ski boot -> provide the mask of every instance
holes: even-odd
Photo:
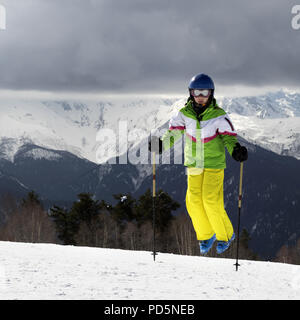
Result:
[[[214,234],[210,239],[206,240],[201,240],[199,241],[200,249],[200,253],[203,255],[207,254],[208,252],[211,248],[213,244],[216,239],[216,235]]]
[[[216,249],[217,253],[220,254],[227,250],[229,247],[231,243],[235,238],[235,234],[234,232],[231,238],[231,239],[226,242],[227,241],[218,241]]]

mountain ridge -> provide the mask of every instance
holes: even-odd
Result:
[[[118,147],[107,146],[107,155],[97,158],[97,151],[101,146],[102,141],[97,141],[97,133],[102,129],[109,129],[116,137],[119,146],[125,145],[124,135],[120,135],[120,122],[125,120],[128,131],[137,130],[138,134],[134,140],[128,142],[128,149],[136,146],[151,133],[161,127],[166,127],[172,113],[184,105],[186,98],[175,97],[171,99],[159,98],[114,97],[105,99],[101,101],[75,100],[38,100],[12,99],[0,100],[0,141],[1,151],[0,156],[12,161],[17,150],[23,143],[30,143],[56,150],[65,150],[96,163],[102,163],[113,157],[121,154]],[[228,112],[239,135],[252,142],[279,154],[289,155],[300,159],[300,120],[300,94],[282,91],[265,94],[267,95],[229,98],[216,96],[218,104]]]

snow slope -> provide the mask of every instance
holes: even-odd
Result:
[[[238,273],[233,265],[235,261],[228,259],[185,256],[158,253],[155,263],[150,252],[54,245],[55,244],[36,244],[5,242],[0,242],[0,299],[80,299],[123,300],[127,299],[150,300],[172,299],[176,300],[237,299],[281,299],[294,300],[300,298],[300,266],[277,263],[246,261],[242,261]]]

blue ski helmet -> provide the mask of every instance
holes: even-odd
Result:
[[[189,89],[209,89],[213,90],[215,89],[213,80],[207,75],[205,74],[197,74],[199,75],[195,75],[190,81],[189,85]]]

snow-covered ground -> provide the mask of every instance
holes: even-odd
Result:
[[[81,247],[65,246],[50,244],[36,244],[5,242],[0,242],[0,299],[84,299],[117,300],[133,299],[142,300],[202,300],[213,299],[217,300],[236,299],[283,299],[294,300],[300,298],[300,266],[277,263],[248,261],[242,260],[238,272],[235,271],[234,260],[217,258],[209,258],[197,256],[184,256],[159,253],[154,263],[151,252]]]

